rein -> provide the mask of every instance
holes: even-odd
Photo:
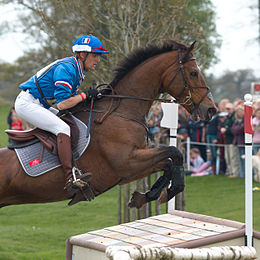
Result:
[[[158,101],[166,103],[175,103],[176,101],[172,99],[173,100],[157,98],[155,99],[141,97],[133,96],[128,96],[116,94],[104,94],[100,93],[100,97],[118,98],[121,99],[132,99],[146,101]],[[108,87],[101,90],[113,90],[112,86],[109,84],[104,83],[97,86],[97,88],[104,86]]]
[[[122,118],[133,121],[137,123],[138,123],[144,127],[147,132],[148,132],[148,127],[145,122],[142,122],[132,117],[116,112],[112,111],[114,112],[112,112],[109,114],[115,115]],[[107,111],[105,110],[92,109],[93,112],[96,113],[104,113]],[[89,108],[86,109],[84,110],[90,112],[91,109],[87,109]]]
[[[163,99],[158,98],[154,99],[141,97],[131,96],[115,95],[109,95],[101,94],[101,97],[119,98],[122,99],[132,99],[146,101],[159,101],[165,103],[176,103],[176,101],[175,100]]]

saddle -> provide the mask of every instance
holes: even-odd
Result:
[[[22,148],[28,146],[37,142],[41,142],[43,146],[44,147],[54,155],[58,155],[57,144],[57,140],[55,135],[47,131],[43,130],[39,128],[34,128],[34,129],[22,131],[12,130],[5,130],[10,140],[12,140],[12,143],[8,145],[8,148],[13,149],[17,149]],[[69,125],[71,129],[71,140],[72,150],[77,145],[79,137],[79,130],[76,123],[75,122],[71,117],[70,115],[66,115],[61,117],[61,119]]]

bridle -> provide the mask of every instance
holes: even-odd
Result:
[[[182,54],[181,50],[178,50],[178,61],[179,67],[174,75],[167,85],[165,92],[167,92],[167,94],[170,87],[173,83],[179,72],[181,72],[184,84],[184,87],[176,98],[176,103],[180,104],[181,105],[186,105],[190,106],[191,105],[193,106],[191,112],[191,114],[198,111],[199,107],[201,103],[207,95],[211,100],[211,94],[208,86],[193,86],[189,85],[186,77],[184,69],[184,65],[185,63],[196,59],[190,54],[189,54],[183,58],[182,59]],[[199,88],[203,88],[207,89],[207,91],[202,97],[200,101],[196,104],[192,101],[191,90],[192,89],[197,89]],[[182,102],[181,99],[183,94],[187,89],[188,93],[184,99]]]

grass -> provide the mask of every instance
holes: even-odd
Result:
[[[117,189],[114,188],[89,203],[85,202],[80,203],[71,207],[66,206],[66,201],[54,203],[10,206],[0,209],[0,259],[12,260],[57,259],[64,259],[65,253],[65,242],[68,237],[117,224]],[[244,222],[244,179],[230,179],[224,176],[214,176],[192,177],[188,176],[186,179],[186,210],[192,212]],[[260,218],[259,220],[260,209],[258,206],[260,198],[260,191],[253,192],[254,202],[254,229],[260,230]],[[254,186],[260,186],[254,182]]]
[[[8,106],[0,106],[0,147],[4,147],[8,145],[8,138],[6,134],[5,135],[4,130],[8,129],[7,118],[7,116],[10,110],[10,107]]]
[[[245,209],[245,180],[241,178],[228,178],[222,175],[216,176],[210,176],[196,177],[192,177],[186,178],[186,210],[192,212],[213,216],[243,222],[245,221],[244,211]],[[254,191],[253,194],[253,199],[254,229],[260,230],[260,218],[258,217],[260,213],[259,200],[260,202],[260,191]],[[253,182],[253,187],[260,187],[260,183]]]
[[[91,203],[80,203],[72,207],[68,207],[65,202],[43,204],[25,205],[10,206],[5,208],[0,209],[0,259],[13,260],[22,259],[26,260],[33,259],[64,259],[65,255],[65,242],[68,237],[109,226],[115,225],[117,217],[116,203],[117,189],[113,189],[102,196],[98,197]]]
[[[57,260],[64,259],[65,255],[65,240],[71,236],[84,233],[117,224],[117,187],[98,197],[93,202],[82,202],[69,208],[66,201],[54,203],[10,206],[6,207],[0,209],[0,259],[9,260]],[[244,222],[244,179],[236,178],[231,179],[224,176],[214,176],[192,177],[188,176],[186,179],[186,210],[192,212]],[[253,192],[254,206],[253,212],[254,216],[254,229],[260,230],[260,207],[258,207],[260,199],[260,191]],[[9,108],[0,108],[0,143],[7,145],[7,139],[3,131],[7,127],[6,118]],[[259,182],[252,185],[260,187]]]

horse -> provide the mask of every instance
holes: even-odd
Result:
[[[183,165],[183,157],[179,150],[172,146],[162,146],[150,149],[147,145],[147,129],[145,120],[154,100],[162,93],[166,93],[175,98],[175,102],[183,106],[191,115],[194,120],[210,120],[217,110],[209,89],[192,53],[194,43],[188,46],[169,39],[160,45],[149,45],[135,50],[122,60],[115,71],[114,77],[110,84],[110,91],[103,91],[103,97],[95,102],[93,110],[89,109],[91,104],[82,102],[71,110],[75,117],[87,124],[91,113],[91,126],[90,133],[91,139],[88,147],[81,157],[77,160],[77,166],[85,172],[92,172],[90,186],[95,196],[102,194],[114,186],[129,183],[135,180],[143,178],[159,171],[164,173],[146,193],[134,192],[128,206],[139,208],[148,202],[160,198],[163,190],[168,190],[162,199],[163,203],[173,197],[184,189]],[[73,199],[64,189],[65,182],[63,169],[59,167],[37,177],[28,176],[21,166],[14,150],[5,147],[0,149],[0,207],[11,205],[35,203],[45,203]],[[76,202],[86,200],[83,194]]]

